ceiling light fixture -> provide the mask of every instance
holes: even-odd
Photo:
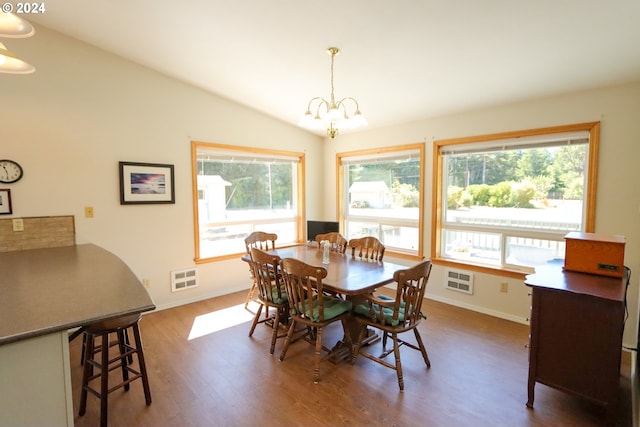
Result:
[[[35,32],[35,30],[29,22],[18,16],[7,12],[0,12],[0,37],[7,38],[23,38],[32,36]]]
[[[23,38],[32,36],[35,32],[33,26],[25,20],[11,13],[0,12],[0,37],[11,38]],[[35,67],[19,59],[16,54],[8,50],[3,43],[0,43],[0,73],[17,74],[27,74],[35,72]]]
[[[307,110],[298,124],[312,130],[322,130],[326,129],[327,134],[332,140],[338,133],[339,129],[353,129],[367,125],[367,121],[360,112],[357,100],[351,97],[345,97],[336,102],[334,94],[334,57],[339,54],[340,50],[335,47],[328,47],[327,52],[331,57],[331,90],[330,101],[320,97],[315,97],[310,100],[308,104]],[[351,104],[352,109],[352,113],[349,112],[347,104]]]
[[[35,72],[35,67],[21,60],[12,52],[6,49],[6,47],[0,41],[0,73],[17,74],[27,74]]]

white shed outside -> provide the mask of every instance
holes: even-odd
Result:
[[[392,203],[392,195],[387,185],[382,181],[362,181],[353,183],[349,189],[350,199],[350,204],[354,207],[385,208],[391,207]]]
[[[225,187],[231,186],[231,182],[225,181],[220,175],[197,175],[197,181],[198,189],[199,221],[203,223],[226,219],[226,204]]]

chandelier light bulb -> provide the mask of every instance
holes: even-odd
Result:
[[[334,107],[329,110],[327,114],[328,118],[333,122],[334,122],[341,119],[343,116],[339,109]]]

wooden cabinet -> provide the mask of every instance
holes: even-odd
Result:
[[[626,279],[566,271],[559,267],[542,270],[526,277],[525,284],[532,288],[531,327],[527,407],[533,408],[534,388],[536,382],[587,398],[606,407],[609,421],[615,420],[620,376],[620,367],[625,310]]]

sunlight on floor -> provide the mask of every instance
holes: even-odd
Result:
[[[254,313],[245,309],[243,304],[245,303],[198,316],[194,320],[188,339],[189,340],[197,338],[252,320]]]

